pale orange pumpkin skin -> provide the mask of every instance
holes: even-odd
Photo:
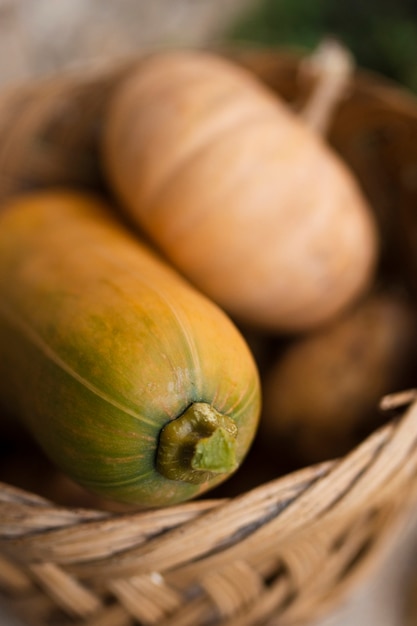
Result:
[[[210,53],[193,51],[168,51],[154,54],[129,76],[110,103],[104,131],[103,156],[106,173],[125,210],[173,264],[196,285],[238,320],[272,330],[300,331],[322,324],[341,310],[367,288],[373,276],[378,245],[374,219],[356,181],[341,161],[288,107],[244,69]]]

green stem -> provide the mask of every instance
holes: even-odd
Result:
[[[165,425],[161,432],[157,450],[156,467],[160,474],[172,480],[188,482],[194,484],[199,484],[207,481],[220,474],[230,474],[236,467],[235,448],[237,432],[237,426],[231,418],[218,412],[210,405],[206,403],[192,403],[182,415]]]

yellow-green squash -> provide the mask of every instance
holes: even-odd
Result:
[[[214,304],[199,293],[119,223],[99,198],[61,189],[18,197],[0,208],[0,403],[21,417],[48,456],[76,481],[100,495],[143,507],[164,506],[189,499],[223,481],[240,465],[252,441],[257,425],[260,403],[259,378],[250,350],[230,319]]]

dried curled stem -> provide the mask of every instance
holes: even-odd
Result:
[[[209,404],[202,402],[193,402],[182,415],[165,425],[161,432],[157,453],[156,466],[159,473],[171,480],[178,480],[188,482],[192,484],[200,484],[207,481],[220,474],[229,474],[237,468],[235,449],[238,428],[232,418],[219,413]]]
[[[310,127],[320,134],[326,135],[332,120],[335,109],[339,103],[345,96],[350,84],[355,67],[354,59],[349,51],[337,41],[332,39],[328,39],[323,41],[314,53],[306,58],[301,65],[300,72],[307,74],[315,79],[315,85],[311,95],[301,111],[301,115]]]

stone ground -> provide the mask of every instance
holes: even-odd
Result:
[[[220,39],[229,22],[257,0],[22,0],[0,0],[0,86],[56,71],[61,68],[93,61],[104,61],[122,57],[142,48],[165,45],[192,45],[212,42]],[[315,626],[405,626],[401,614],[404,584],[409,571],[417,565],[417,511],[403,536],[397,537],[377,571],[364,583],[357,588],[335,612]],[[16,626],[16,621],[3,613],[0,606],[0,625],[5,626]]]

